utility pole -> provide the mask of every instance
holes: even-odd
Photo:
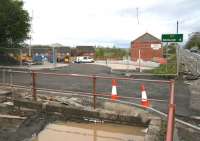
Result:
[[[178,33],[178,27],[179,29],[178,25],[179,27],[179,22],[177,20],[177,35]]]
[[[31,55],[32,27],[31,27],[31,29],[30,29],[30,45],[29,45],[29,53],[28,52],[29,56],[33,56]],[[31,20],[33,24],[33,10],[32,10]],[[31,25],[31,26],[33,26]]]
[[[177,72],[177,76],[179,76],[179,68],[180,64],[179,66],[180,60],[179,61],[180,57],[179,59],[180,55],[180,49],[178,43],[177,45],[176,52],[177,66],[177,70],[176,70]],[[177,35],[178,33],[179,27],[179,23],[177,19]]]
[[[137,14],[137,21],[139,25],[139,8],[137,6],[136,10]]]

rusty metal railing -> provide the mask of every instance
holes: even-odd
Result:
[[[174,126],[175,112],[175,99],[174,86],[175,82],[174,84],[174,80],[171,80],[170,85],[170,97],[169,102],[168,113],[167,128],[166,137],[166,141],[173,141]]]
[[[136,81],[147,82],[164,83],[169,85],[170,87],[169,105],[168,110],[168,115],[167,122],[168,122],[167,126],[166,141],[173,141],[174,126],[175,112],[175,95],[174,90],[175,84],[174,80],[169,80],[171,81],[165,80],[159,80],[141,79],[128,78],[116,77],[110,77],[104,76],[90,75],[74,74],[56,73],[43,72],[35,71],[29,71],[31,72],[23,71],[8,71],[11,73],[26,73],[31,74],[32,78],[32,94],[33,100],[37,100],[37,91],[38,89],[36,83],[37,85],[37,81],[36,77],[38,74],[54,76],[65,76],[76,77],[80,78],[81,77],[90,79],[92,82],[93,87],[92,94],[92,95],[88,93],[88,94],[85,95],[89,95],[93,97],[93,107],[95,110],[96,106],[96,101],[97,97],[111,97],[111,95],[105,94],[100,94],[96,92],[96,83],[97,79],[102,79],[113,80],[111,79],[120,80],[125,80]],[[133,97],[119,96],[119,98],[128,99],[132,98],[133,100]],[[5,70],[2,72],[5,73]],[[150,107],[149,109],[151,109]]]

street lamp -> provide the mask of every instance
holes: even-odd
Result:
[[[57,50],[55,48],[61,47],[63,45],[56,43],[50,45],[52,48],[53,61],[54,67],[56,67],[57,61]]]

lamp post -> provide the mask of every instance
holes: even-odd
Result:
[[[53,61],[54,67],[56,67],[57,61],[57,49],[55,48],[62,47],[62,45],[57,43],[52,44],[50,45],[52,48]]]

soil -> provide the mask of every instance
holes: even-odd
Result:
[[[29,117],[20,124],[20,126],[15,130],[12,128],[0,128],[0,141],[21,141],[26,139],[27,140],[31,138],[32,136],[37,135],[40,131],[44,129],[44,128],[47,124],[56,120],[57,118],[54,116],[48,116],[44,114],[38,114],[40,113],[36,114],[35,114]]]

